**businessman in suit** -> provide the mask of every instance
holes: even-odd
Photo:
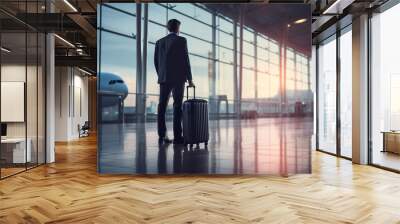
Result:
[[[173,144],[183,144],[182,129],[182,104],[184,93],[185,83],[187,80],[190,86],[194,86],[192,79],[191,69],[190,64],[186,38],[179,36],[180,20],[172,19],[167,22],[167,27],[169,34],[157,41],[155,47],[154,62],[158,78],[158,81],[160,89],[158,109],[158,126],[159,144],[169,143],[173,142],[167,137],[166,133],[165,114],[171,92],[173,97],[173,125],[174,137]]]

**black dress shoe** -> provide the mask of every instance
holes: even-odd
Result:
[[[172,140],[167,137],[160,137],[158,141],[159,144],[168,144],[172,143]]]

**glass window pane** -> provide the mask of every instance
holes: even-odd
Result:
[[[104,5],[103,7],[102,5],[102,14],[103,14],[101,22],[102,28],[103,28],[130,36],[134,36],[136,32],[136,16],[134,16],[120,12],[114,9],[108,7]],[[126,25],[120,25],[122,24],[128,24]],[[135,5],[133,4],[128,4],[131,5]],[[120,4],[116,4],[114,5],[118,5]]]
[[[148,24],[148,42],[155,44],[157,40],[161,39],[163,37],[168,33],[167,29],[163,26],[161,26],[157,24],[150,22]]]
[[[148,13],[149,21],[154,21],[160,24],[165,25],[166,25],[167,17],[167,10],[164,6],[157,4],[148,4]],[[147,33],[150,35],[151,33],[152,32]]]
[[[225,47],[231,49],[233,49],[233,36],[225,33],[223,32],[217,32],[217,44]]]
[[[352,156],[352,92],[352,35],[351,30],[342,35],[340,38],[340,70],[341,68],[340,77],[340,105],[341,137],[341,155],[351,158]]]
[[[243,33],[243,39],[248,42],[253,43],[254,43],[254,31],[250,29],[244,28]]]
[[[28,168],[36,166],[38,162],[38,143],[37,134],[38,126],[37,128],[38,116],[37,112],[38,96],[38,65],[37,67],[38,59],[38,34],[35,32],[28,32],[27,34],[28,54],[26,84],[26,97],[27,95],[26,103],[27,123],[26,121],[27,129],[27,150],[31,152],[26,156],[29,156],[27,166]]]
[[[279,65],[279,55],[275,53],[270,53],[269,58],[270,56],[270,62],[276,65]]]
[[[146,78],[147,86],[146,90],[147,94],[159,94],[159,87],[157,82],[158,77],[154,66],[154,55],[155,45],[153,44],[148,44],[147,53],[147,76]]]
[[[243,55],[243,67],[250,69],[254,69],[255,67],[255,58],[252,56]]]
[[[45,92],[46,82],[45,70],[46,60],[46,38],[44,34],[40,32],[39,36],[38,49],[38,59],[39,57],[38,66],[38,164],[45,164],[46,152],[45,144],[46,138],[45,140],[46,128],[45,126],[46,122],[46,112],[45,114],[46,106],[45,102],[46,96],[45,98],[46,90]]]
[[[222,47],[218,48],[217,49],[217,59],[224,62],[229,63],[233,63],[233,50],[229,50],[225,48],[220,48]]]
[[[198,97],[207,99],[209,95],[209,60],[194,56],[190,55],[190,60],[192,71],[193,79],[196,84],[196,98],[198,95]]]
[[[254,56],[254,45],[244,41],[243,44],[243,52],[248,55],[253,56]]]
[[[98,133],[98,141],[99,163],[102,164],[98,167],[100,174],[107,169],[114,169],[108,165],[109,158],[115,153],[123,157],[127,155],[123,151],[127,149],[126,145],[134,147],[135,135],[124,138],[120,138],[122,133],[126,133],[124,129],[129,128],[125,123],[135,122],[136,102],[136,39],[133,38],[136,32],[136,17],[116,10],[101,10],[102,14],[98,13],[100,17],[107,22],[103,25],[115,32],[120,32],[132,37],[131,38],[104,31],[100,31],[101,39],[99,46],[99,67],[98,80],[99,84],[98,93],[98,118],[99,122]],[[118,168],[120,172],[126,172],[127,169],[131,170],[135,165],[135,160],[128,164],[119,164]],[[121,26],[121,24],[129,24],[132,26]],[[134,4],[130,4],[133,10]],[[107,7],[103,6],[103,9]]]
[[[126,3],[108,3],[104,4],[118,9],[128,13],[135,14],[136,12],[136,4]],[[102,15],[106,15],[108,14],[104,14]]]
[[[191,36],[181,35],[187,39],[187,43],[189,52],[195,54],[208,58],[209,58],[210,55],[212,50],[212,45],[211,43],[200,40],[199,39],[190,37]]]
[[[226,19],[219,17],[217,17],[217,24],[219,25],[218,28],[219,29],[223,30],[224,31],[229,33],[233,33],[233,23],[229,21],[226,20]]]
[[[279,53],[279,47],[277,42],[273,41],[272,40],[269,44],[270,48],[270,51],[275,53]]]
[[[254,99],[255,97],[255,74],[254,70],[247,69],[243,69],[243,83],[242,98],[247,99]]]
[[[208,25],[206,25],[188,17],[176,12],[172,10],[168,10],[168,19],[177,19],[181,22],[181,26],[180,27],[182,35],[189,34],[196,37],[200,37],[202,39],[209,41],[211,41],[212,37],[211,36],[211,27]],[[190,6],[190,4],[176,4],[183,8],[187,8],[187,10],[193,10],[193,7]]]
[[[104,93],[113,92],[115,88],[121,88],[119,91],[125,92],[125,88],[129,94],[126,98],[118,94],[103,94],[105,102],[102,107],[98,116],[101,116],[104,122],[122,122],[122,119],[132,116],[135,111],[136,75],[136,47],[127,48],[126,46],[135,46],[136,40],[132,38],[117,35],[103,31],[101,34],[102,36],[100,73],[99,77],[100,81],[100,85],[99,90],[100,94]],[[124,107],[120,107],[121,103]],[[122,101],[119,103],[115,102]]]
[[[270,92],[271,78],[270,74],[259,72],[257,74],[257,82],[258,94],[258,98],[261,99],[265,98],[266,99],[273,96],[271,94]]]
[[[170,4],[173,8],[173,9],[190,17],[194,18],[207,24],[211,24],[212,16],[211,18],[211,13],[210,13],[206,10],[200,7],[193,4]],[[170,10],[170,14],[172,11],[173,10]]]
[[[233,65],[224,63],[217,63],[217,81],[216,85],[217,89],[217,95],[226,95],[229,100],[233,100],[234,98],[234,88],[233,83],[234,85],[233,76]]]
[[[1,172],[2,178],[25,170],[26,162],[31,162],[31,148],[26,146],[31,146],[31,141],[27,139],[26,133],[27,125],[26,120],[24,115],[26,108],[25,98],[27,70],[27,55],[33,52],[28,52],[26,43],[27,39],[25,31],[20,32],[10,33],[2,33],[1,38],[1,46],[9,51],[1,51],[1,85],[0,87],[2,96],[9,95],[13,95],[17,97],[12,101],[2,101],[1,106],[2,114],[7,116],[1,116],[1,123],[5,130],[1,135],[11,142],[8,144],[1,144],[0,148],[1,152]],[[19,111],[13,111],[9,109],[18,103],[17,107]]]
[[[319,100],[318,104],[319,110],[319,140],[319,149],[332,153],[336,153],[336,42],[337,41],[333,40],[325,44],[320,45],[318,55],[319,53],[319,72],[318,70],[319,77],[318,82],[319,86],[318,88],[319,92],[318,94]]]
[[[398,55],[400,51],[398,23],[400,20],[400,3],[379,14],[374,14],[371,20],[372,48],[372,53],[371,101],[371,123],[372,145],[372,163],[397,170],[400,170],[399,141],[400,120],[399,105],[399,100],[400,90],[399,86],[400,72],[400,65]]]

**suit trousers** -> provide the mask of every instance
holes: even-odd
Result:
[[[159,137],[166,137],[166,133],[167,131],[165,117],[166,111],[171,93],[172,91],[173,101],[173,125],[174,139],[182,139],[182,108],[183,98],[184,94],[185,82],[181,82],[179,83],[160,83],[160,89],[158,109],[157,119],[158,123],[158,133]]]

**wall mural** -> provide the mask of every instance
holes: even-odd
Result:
[[[98,172],[104,174],[262,174],[287,175],[311,172],[311,148],[313,132],[314,90],[310,69],[311,47],[311,10],[308,4],[265,4],[157,3],[140,4],[130,3],[105,3],[98,6]],[[189,89],[189,97],[186,89],[187,85],[196,87]]]

